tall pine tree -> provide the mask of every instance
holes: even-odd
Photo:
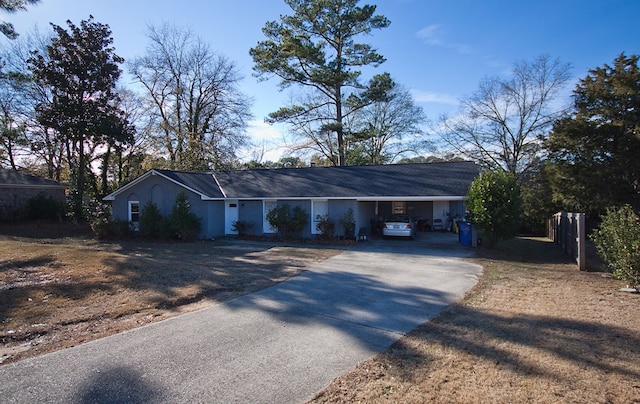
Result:
[[[267,39],[249,51],[255,63],[254,69],[259,78],[274,75],[281,80],[280,87],[285,88],[293,84],[299,85],[311,91],[311,103],[300,103],[283,108],[269,115],[270,121],[296,123],[301,120],[314,121],[316,132],[335,133],[337,145],[337,165],[345,165],[344,116],[350,112],[345,110],[345,101],[352,90],[366,87],[360,83],[361,67],[379,65],[386,60],[368,44],[356,42],[357,37],[388,26],[391,22],[383,15],[375,15],[376,6],[370,5],[358,6],[359,0],[284,0],[295,13],[281,17],[280,22],[270,21],[262,29]]]

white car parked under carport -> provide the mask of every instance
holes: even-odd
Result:
[[[383,225],[383,237],[407,237],[413,240],[415,237],[416,230],[416,226],[412,219],[409,215],[394,215],[386,220]]]

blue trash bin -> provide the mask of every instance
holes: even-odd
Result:
[[[464,246],[471,246],[472,242],[472,227],[471,223],[467,222],[461,222],[458,224],[459,228],[459,233],[460,243]]]

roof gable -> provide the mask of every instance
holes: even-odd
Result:
[[[212,172],[189,172],[165,170],[156,170],[158,173],[196,193],[200,194],[205,199],[218,199],[226,197],[218,185]]]
[[[211,172],[187,172],[158,169],[154,169],[145,173],[131,182],[117,189],[117,190],[103,198],[103,200],[114,200],[118,195],[144,181],[151,176],[158,175],[175,184],[199,195],[203,199],[223,199],[224,197]]]

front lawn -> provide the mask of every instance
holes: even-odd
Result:
[[[310,265],[338,254],[339,250],[283,247],[235,246],[212,242],[174,243],[156,243],[140,241],[105,242],[97,241],[85,227],[68,224],[0,225],[0,363],[7,363],[85,342],[224,301],[268,287],[298,274]]]

